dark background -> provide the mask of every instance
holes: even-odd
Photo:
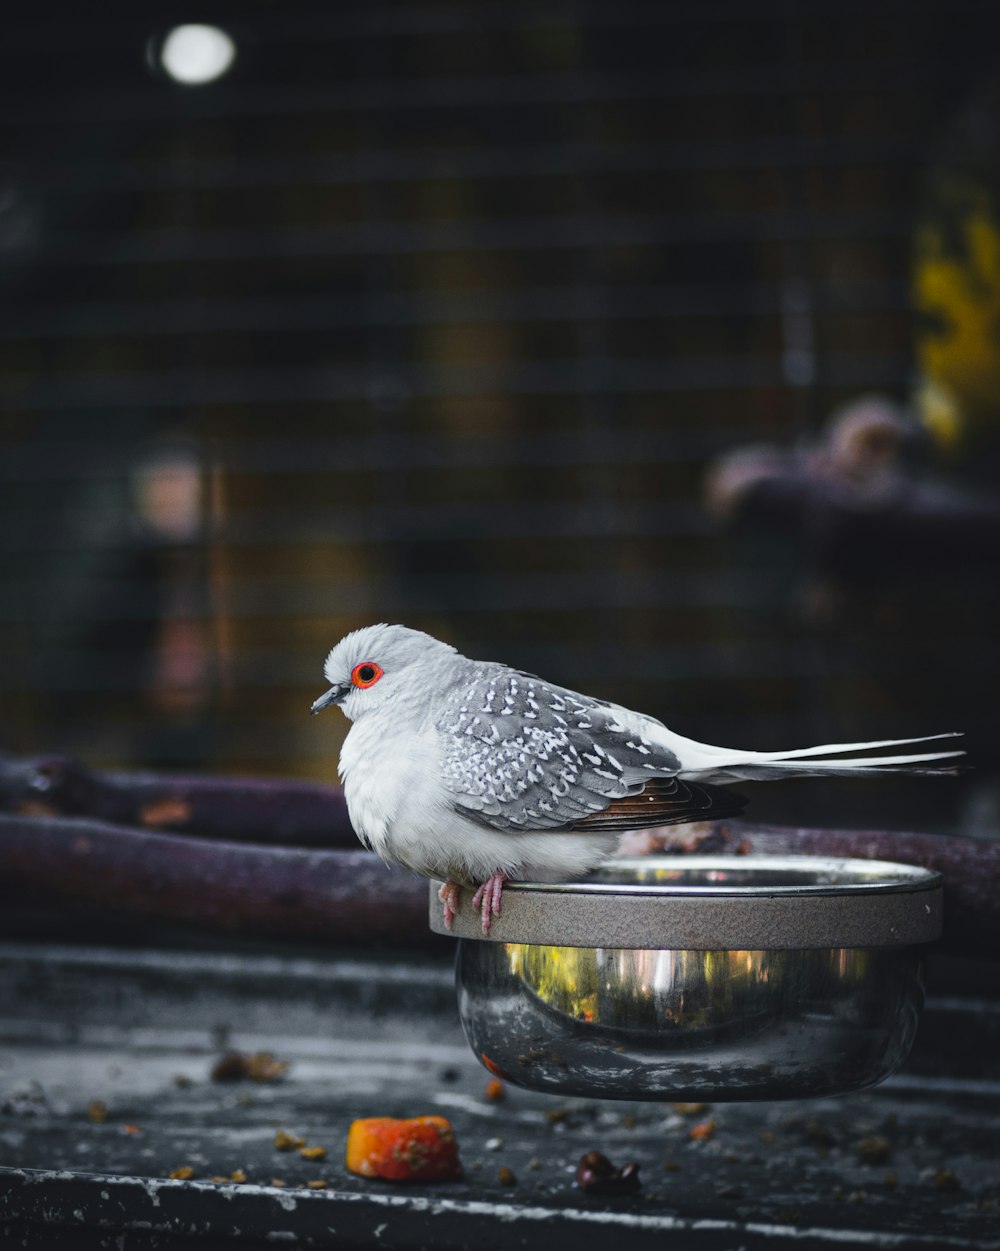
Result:
[[[892,465],[902,481],[996,505],[1000,302],[995,5],[963,2],[633,4],[568,3],[216,4],[197,11],[164,3],[8,13],[0,48],[0,748],[19,754],[67,750],[94,764],[333,778],[343,719],[310,720],[326,651],[345,631],[378,619],[429,629],[478,658],[497,659],[654,714],[693,738],[759,749],[965,728],[976,768],[962,779],[760,786],[751,815],[811,824],[883,825],[991,835],[1000,825],[993,766],[999,594],[995,559],[942,532],[882,548],[870,542],[871,508],[845,540],[800,516],[777,526],[706,506],[706,479],[718,457],[761,440],[803,456],[842,406],[878,392],[910,431]],[[236,40],[237,61],[221,80],[190,88],[171,81],[156,59],[165,33],[184,20],[215,22]]]

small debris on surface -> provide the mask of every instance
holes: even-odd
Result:
[[[349,1171],[367,1177],[377,1177],[394,1181],[442,1181],[462,1177],[454,1129],[446,1118],[434,1114],[410,1118],[379,1117],[354,1120],[349,1129],[346,1150],[346,1165]]]
[[[880,1136],[869,1136],[859,1141],[856,1146],[856,1152],[861,1161],[870,1165],[879,1165],[887,1162],[891,1154],[891,1144],[888,1139]]]
[[[275,1082],[280,1080],[288,1069],[288,1063],[276,1060],[271,1053],[263,1052],[248,1054],[232,1050],[219,1059],[213,1067],[210,1074],[212,1080],[218,1082],[232,1082],[247,1079],[257,1082]]]
[[[306,1182],[306,1187],[315,1190],[327,1189],[327,1182],[322,1179],[313,1179]]]
[[[542,1165],[541,1160],[537,1157],[532,1157],[529,1161],[527,1167],[532,1171],[539,1171]]]
[[[671,1172],[680,1171],[680,1166],[674,1159],[668,1159],[663,1162],[662,1167],[664,1171]]]
[[[546,1121],[550,1124],[558,1124],[567,1120],[570,1114],[569,1109],[563,1108],[549,1108],[544,1113]]]
[[[933,1183],[936,1189],[943,1191],[956,1191],[961,1189],[961,1185],[956,1175],[952,1169],[944,1168],[934,1172],[933,1177]]]
[[[90,1102],[87,1109],[87,1116],[90,1121],[96,1123],[103,1123],[107,1121],[108,1117],[108,1110],[106,1105],[103,1101],[94,1099]]]
[[[688,1133],[689,1139],[693,1141],[702,1142],[710,1140],[715,1134],[717,1126],[715,1120],[707,1120],[696,1124],[692,1126]]]
[[[306,1146],[306,1140],[282,1130],[276,1132],[273,1144],[275,1149],[281,1151],[288,1151],[301,1148]]]
[[[634,1114],[628,1113],[622,1116],[621,1124],[625,1128],[635,1128],[638,1122],[637,1118]]]
[[[484,1093],[485,1098],[489,1101],[494,1102],[502,1101],[505,1097],[506,1093],[506,1089],[503,1082],[495,1077],[487,1082]]]
[[[237,1183],[245,1183],[248,1181],[246,1172],[242,1169],[235,1169],[230,1175],[230,1181]]]
[[[298,1153],[303,1159],[311,1161],[319,1161],[325,1159],[328,1153],[327,1148],[320,1146],[303,1146],[298,1149]]]
[[[126,1123],[121,1126],[121,1131],[124,1135],[131,1136],[141,1136],[143,1132],[140,1126],[132,1123]]]
[[[484,1142],[484,1149],[491,1151],[500,1151],[504,1145],[504,1139],[501,1137],[493,1137]]]
[[[582,1156],[576,1170],[577,1185],[586,1193],[611,1195],[633,1193],[640,1189],[639,1165],[633,1161],[618,1168],[604,1155],[597,1151],[589,1151]]]
[[[804,1132],[806,1139],[812,1144],[819,1148],[828,1148],[834,1145],[835,1137],[829,1129],[816,1119],[810,1119],[806,1124]]]
[[[517,1180],[515,1175],[511,1169],[505,1165],[501,1165],[498,1171],[498,1179],[503,1185],[508,1186],[515,1185]]]
[[[189,1180],[193,1179],[195,1175],[195,1171],[193,1167],[189,1165],[184,1165],[172,1171],[168,1174],[170,1179],[181,1180]]]
[[[271,1179],[270,1186],[278,1188],[282,1188],[287,1186],[287,1182],[281,1178],[275,1177]]]
[[[709,1104],[702,1102],[674,1102],[670,1104],[671,1109],[678,1115],[685,1117],[695,1117],[704,1115],[708,1110]]]

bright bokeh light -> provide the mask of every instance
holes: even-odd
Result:
[[[185,24],[172,29],[165,37],[160,52],[161,64],[168,75],[184,85],[201,85],[217,80],[231,68],[236,56],[236,45],[228,33],[214,26],[198,24]]]

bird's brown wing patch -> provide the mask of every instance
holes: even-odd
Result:
[[[647,827],[705,820],[713,820],[739,815],[748,803],[745,797],[725,787],[686,782],[678,778],[655,778],[649,780],[641,793],[613,800],[606,809],[588,816],[564,828],[592,832],[619,832]]]

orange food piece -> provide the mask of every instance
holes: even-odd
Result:
[[[446,1118],[434,1115],[400,1119],[383,1117],[354,1120],[349,1129],[346,1151],[346,1168],[357,1175],[399,1181],[454,1180],[462,1175],[454,1130]]]

